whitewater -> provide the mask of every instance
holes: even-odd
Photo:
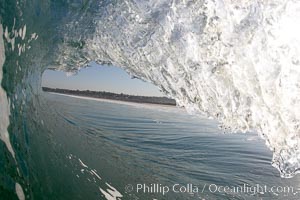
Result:
[[[36,128],[39,124],[39,97],[42,72],[47,69],[60,70],[73,74],[93,61],[102,64],[107,64],[122,67],[133,76],[157,85],[168,96],[174,98],[179,106],[183,106],[191,113],[215,119],[220,123],[220,127],[235,132],[256,131],[265,141],[267,146],[273,153],[272,165],[279,170],[281,177],[292,177],[299,172],[300,164],[300,49],[300,30],[298,23],[300,16],[300,2],[296,0],[207,0],[197,1],[161,0],[139,1],[135,0],[117,1],[101,1],[91,0],[67,2],[55,1],[41,2],[37,0],[0,0],[1,54],[0,65],[3,72],[1,95],[1,138],[13,158],[18,144],[19,151],[26,149],[26,141],[22,135],[27,134],[21,127],[26,123],[32,122]],[[20,165],[24,152],[18,154],[15,165]],[[16,184],[18,178],[13,178]],[[22,122],[23,118],[29,121]]]

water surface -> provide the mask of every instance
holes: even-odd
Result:
[[[282,199],[286,197],[290,199],[298,199],[297,194],[291,192],[273,193],[257,193],[252,191],[232,193],[215,191],[215,186],[226,186],[233,187],[266,185],[269,189],[273,186],[280,187],[293,186],[295,193],[298,187],[298,177],[291,179],[281,179],[277,170],[271,166],[271,153],[265,146],[264,142],[254,133],[244,133],[229,134],[219,129],[216,122],[188,114],[185,110],[177,107],[119,102],[76,98],[55,94],[43,93],[43,103],[46,111],[51,113],[45,114],[42,120],[47,129],[51,129],[51,133],[48,138],[50,143],[58,148],[51,151],[45,151],[53,161],[56,169],[46,169],[48,178],[43,184],[50,186],[57,199],[65,199],[69,196],[78,199],[106,199],[105,194],[111,186],[123,196],[123,199]],[[171,191],[163,195],[161,191],[149,190],[155,185],[160,187],[167,186]],[[198,192],[185,191],[178,192],[180,186],[196,188],[200,188]],[[150,188],[137,191],[138,184],[144,184]],[[175,188],[178,193],[174,192],[172,187],[176,184],[180,184]]]

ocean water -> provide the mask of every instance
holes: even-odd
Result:
[[[109,193],[113,193],[114,197],[128,195],[121,190],[128,181],[127,177],[145,177],[152,182],[173,179],[185,181],[183,177],[197,177],[194,172],[205,164],[206,174],[202,176],[209,181],[228,176],[240,181],[261,179],[276,184],[288,182],[295,179],[280,180],[273,166],[283,178],[293,178],[300,172],[300,49],[300,30],[298,25],[300,16],[300,1],[296,0],[171,0],[126,0],[122,1],[112,0],[0,0],[0,149],[0,197],[6,199],[69,199],[92,198],[100,192],[109,199]],[[95,126],[84,116],[73,116],[71,112],[63,112],[67,105],[48,105],[41,90],[41,75],[47,69],[60,70],[73,75],[93,61],[99,64],[111,65],[125,69],[130,75],[152,83],[157,86],[169,97],[173,98],[191,114],[215,119],[222,129],[231,133],[253,131],[262,137],[264,142],[239,134],[227,135],[209,134],[205,135],[209,142],[197,137],[203,128],[200,122],[189,117],[189,125],[183,126],[178,113],[167,116],[168,120],[174,119],[172,127],[184,126],[177,135],[177,139],[171,137],[171,133],[151,137],[135,150],[129,149],[140,142],[134,141],[145,137],[126,137],[121,141],[117,141],[117,133],[131,129],[131,127],[122,127],[118,130],[113,129],[111,137],[99,136],[107,140],[99,146],[95,145],[96,137],[92,132],[101,130]],[[100,189],[98,185],[90,186],[91,177],[82,181],[76,177],[83,167],[88,166],[90,175],[95,175],[96,164],[89,161],[87,157],[94,157],[107,164],[105,169],[99,172],[103,176]],[[178,148],[171,156],[160,159],[159,154],[167,155],[168,148],[162,146]],[[236,156],[233,151],[241,147],[238,154],[254,151],[253,156]],[[143,131],[166,127],[168,123],[158,123]],[[172,169],[176,167],[181,169],[182,173],[174,176]],[[86,140],[81,139],[82,131],[79,127],[85,127],[86,135]],[[143,167],[134,167],[140,163],[139,155],[145,159]],[[265,156],[268,151],[260,151],[264,144],[272,153]],[[243,177],[240,171],[247,171],[255,174]],[[183,160],[180,164],[170,164],[179,157]],[[198,165],[193,167],[188,159],[194,159]],[[216,167],[220,170],[231,168],[230,172],[215,171]],[[62,160],[62,156],[68,156],[70,164]],[[84,158],[78,165],[78,170],[73,169],[76,162]],[[261,159],[260,162],[245,162],[250,159]],[[143,110],[140,114],[150,115],[149,110]],[[128,118],[116,120],[121,125]],[[199,145],[197,151],[192,151],[195,144]],[[223,142],[218,145],[212,142],[217,140]],[[225,148],[226,142],[230,143],[231,148]],[[126,110],[124,115],[130,115],[130,111]],[[94,151],[84,151],[92,147]],[[233,163],[238,166],[231,169]],[[67,176],[74,177],[73,182]],[[141,116],[135,119],[143,120]],[[200,153],[199,149],[206,149]],[[184,154],[187,150],[191,154]]]
[[[99,101],[77,98],[55,94],[43,93],[40,101],[46,112],[38,119],[43,121],[43,125],[39,129],[40,139],[32,147],[31,155],[36,166],[31,172],[40,180],[38,189],[33,190],[32,197],[36,199],[118,199],[113,197],[123,197],[119,199],[264,199],[299,199],[298,188],[299,180],[297,176],[292,179],[282,179],[276,168],[270,168],[271,162],[271,152],[266,148],[263,140],[254,133],[239,133],[233,134],[225,133],[219,129],[216,122],[188,114],[184,109],[175,107],[107,101]],[[216,186],[241,187],[249,187],[248,191],[232,193],[222,191],[216,192]],[[160,187],[169,187],[170,191],[163,195],[162,191],[146,189],[138,189],[140,183],[150,187],[158,183]],[[281,188],[279,192],[254,191],[258,184],[263,187],[267,186],[268,191],[274,186]],[[192,183],[194,191],[177,191],[180,187],[189,188]],[[290,187],[294,187],[293,191],[282,192],[282,187]],[[108,192],[111,185],[116,192]],[[43,130],[51,131],[43,134]],[[207,188],[202,191],[205,184]],[[194,190],[196,186],[200,191]]]

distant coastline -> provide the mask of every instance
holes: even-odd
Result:
[[[121,94],[114,93],[102,91],[97,91],[83,90],[85,91],[78,90],[74,90],[64,89],[54,88],[42,87],[42,90],[46,92],[58,93],[62,94],[87,97],[102,99],[105,99],[122,101],[138,103],[156,104],[176,106],[176,103],[174,99],[172,99],[165,97],[138,96],[125,94],[121,93]]]

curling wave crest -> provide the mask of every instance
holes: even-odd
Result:
[[[36,41],[51,40],[54,47],[48,51],[44,61],[45,65],[40,71],[49,68],[75,73],[81,67],[93,60],[99,63],[106,63],[125,68],[132,75],[151,82],[158,86],[171,97],[175,98],[178,104],[185,107],[191,112],[203,114],[216,119],[221,123],[223,128],[245,132],[251,130],[257,131],[266,141],[267,146],[273,151],[273,164],[280,172],[283,177],[290,177],[296,174],[300,166],[300,57],[300,30],[298,23],[300,16],[300,0],[206,0],[200,1],[188,0],[184,1],[176,0],[153,0],[147,1],[127,0],[125,1],[85,1],[84,6],[78,2],[66,5],[59,14],[55,13],[56,19],[49,28],[54,35],[48,38],[42,35],[48,31],[31,30],[28,23],[27,32],[31,33],[36,32],[39,37]],[[43,24],[36,20],[35,25]],[[49,12],[44,17],[53,14]]]

